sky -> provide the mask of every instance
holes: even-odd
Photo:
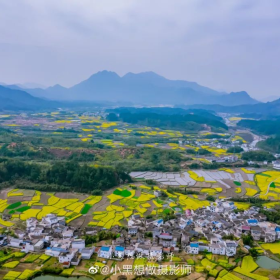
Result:
[[[214,89],[228,92],[244,90],[257,99],[264,99],[269,96],[280,96],[280,0],[133,0],[16,0],[12,1],[0,0],[0,82],[10,84],[31,82],[48,86],[59,84],[68,87],[86,79],[94,73],[104,70],[114,71],[122,76],[128,72],[136,72],[153,71],[170,79],[181,79],[195,82]]]

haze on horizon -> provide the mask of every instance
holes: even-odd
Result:
[[[276,0],[212,0],[180,0],[176,1],[158,0],[151,1],[145,0],[105,0],[101,1],[93,0],[30,0],[12,1],[0,0],[0,57],[1,61],[0,74],[0,82],[10,84],[31,82],[50,86],[58,83],[67,87],[71,86],[87,78],[94,73],[103,70],[115,71],[121,76],[129,72],[153,71],[167,78],[194,81],[200,84],[214,89],[228,92],[245,90],[253,97],[260,99],[275,95],[280,97],[280,1]]]

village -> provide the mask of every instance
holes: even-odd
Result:
[[[168,255],[171,259],[181,252],[192,255],[210,253],[223,256],[234,257],[237,253],[238,247],[243,247],[242,249],[249,252],[250,247],[242,244],[242,235],[250,234],[256,242],[261,240],[265,243],[270,243],[280,240],[280,226],[266,221],[266,217],[259,213],[259,208],[254,206],[242,212],[236,212],[236,207],[233,202],[220,198],[209,206],[194,210],[186,210],[184,214],[176,214],[172,219],[165,221],[161,219],[145,218],[138,215],[132,215],[128,221],[127,227],[113,226],[110,231],[116,234],[116,238],[109,243],[86,245],[85,236],[93,236],[106,229],[98,227],[87,227],[83,230],[69,226],[65,222],[65,217],[59,217],[54,214],[48,214],[40,221],[33,217],[26,220],[26,231],[15,230],[16,237],[2,235],[0,243],[2,247],[10,247],[25,253],[43,253],[48,256],[55,257],[63,268],[80,265],[81,260],[90,260],[95,253],[98,261],[104,264],[110,259],[121,261],[125,258],[129,259],[146,258],[160,263]]]

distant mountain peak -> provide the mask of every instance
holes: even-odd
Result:
[[[129,76],[145,76],[156,77],[160,77],[165,79],[164,77],[152,71],[147,71],[138,73],[129,72],[122,77]]]
[[[249,94],[245,91],[241,91],[237,92],[231,92],[230,95],[239,95],[248,96],[249,98]]]
[[[48,88],[48,89],[52,89],[50,88],[55,89],[60,89],[64,88],[62,89],[66,88],[64,87],[59,84],[55,84],[55,85]]]
[[[105,77],[107,78],[110,77],[108,78],[112,77],[116,77],[120,78],[120,76],[116,73],[112,71],[102,70],[104,71],[100,71],[92,75],[91,75],[89,79],[97,77]]]

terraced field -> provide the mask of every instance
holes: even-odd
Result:
[[[232,195],[237,196],[250,197],[257,196],[274,200],[265,206],[269,208],[279,204],[280,186],[280,172],[276,171],[265,171],[261,173],[257,173],[253,170],[238,170],[224,169],[216,171],[207,171],[197,170],[180,173],[138,172],[130,173],[138,181],[131,185],[125,185],[107,192],[104,196],[94,196],[70,193],[48,193],[22,189],[4,190],[1,192],[0,207],[0,213],[12,215],[10,221],[0,218],[0,226],[5,227],[11,227],[20,220],[25,221],[31,217],[35,217],[40,220],[47,214],[50,213],[65,217],[68,224],[77,223],[83,226],[89,225],[102,227],[109,229],[116,225],[126,225],[128,220],[131,215],[135,215],[146,216],[151,214],[160,216],[162,212],[171,210],[176,212],[180,212],[190,209],[194,210],[211,204],[205,199],[207,195],[218,197],[228,197]],[[167,182],[169,186],[184,189],[188,182],[192,184],[187,186],[191,190],[195,190],[200,194],[187,195],[176,192],[169,193],[165,186],[149,186],[142,183],[140,178],[144,179],[151,179],[163,185]],[[236,205],[238,209],[244,210],[250,207],[250,203],[238,202]],[[166,194],[166,198],[162,199],[157,198],[154,192],[160,190]],[[185,184],[178,184],[184,182]]]

